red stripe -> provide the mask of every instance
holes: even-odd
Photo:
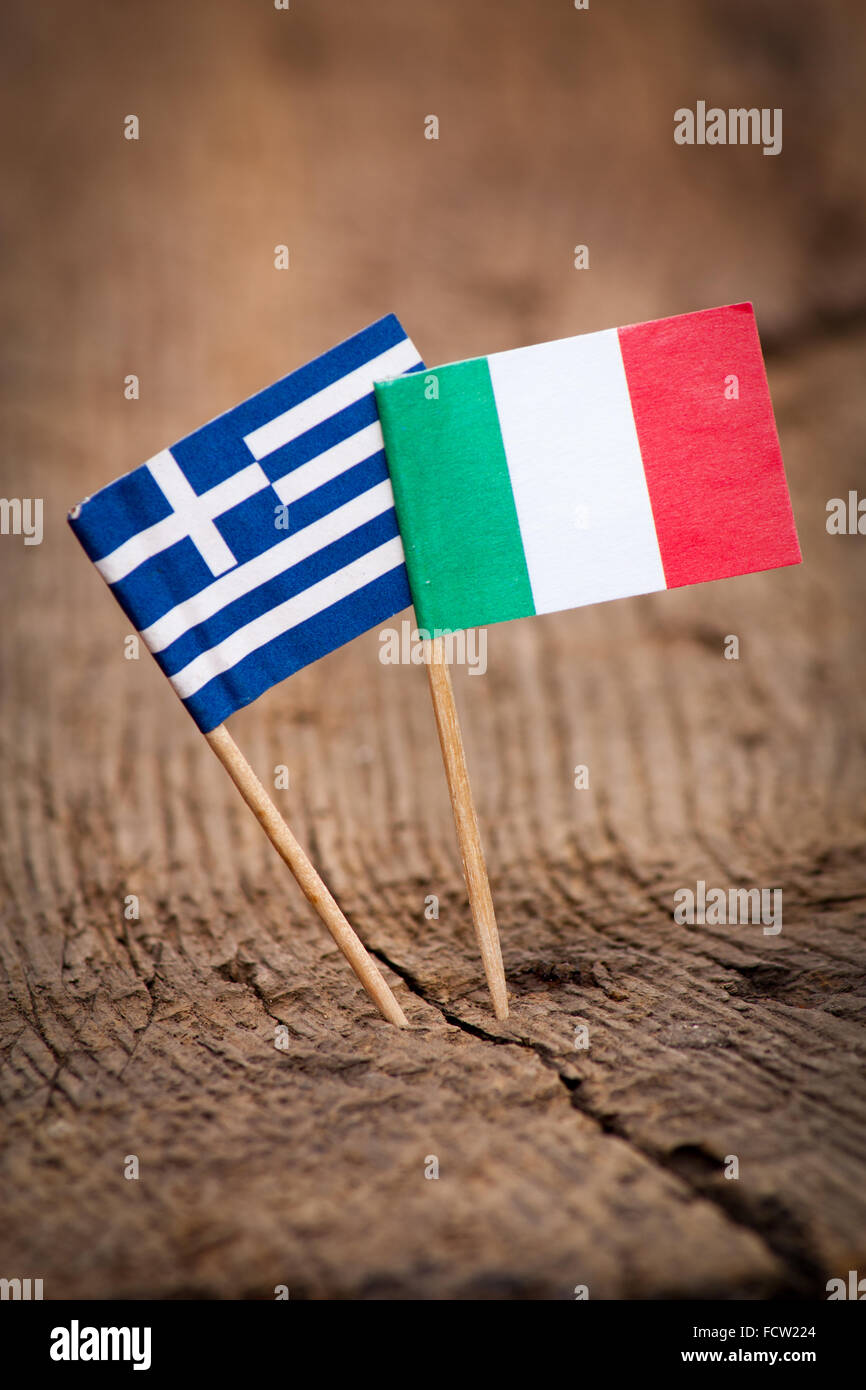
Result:
[[[801,559],[752,305],[741,304],[620,328],[618,333],[666,580],[668,588],[799,563]],[[737,376],[739,399],[725,398],[726,378]]]

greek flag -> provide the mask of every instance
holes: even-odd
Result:
[[[395,316],[389,315],[201,428],[80,504],[68,517],[72,529],[200,728],[206,733],[282,679],[407,607],[411,601],[373,388],[374,380],[422,368],[420,356]]]

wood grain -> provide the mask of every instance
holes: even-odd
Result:
[[[823,1296],[827,1278],[866,1268],[864,1023],[864,538],[826,534],[825,501],[863,486],[866,348],[864,15],[854,3],[543,7],[526,2],[293,6],[287,13],[233,3],[31,6],[7,5],[1,133],[8,176],[3,495],[45,497],[43,545],[1,536],[0,1043],[0,1275],[43,1277],[46,1297],[264,1297],[288,1283],[292,1297],[569,1298],[584,1284],[593,1298]],[[150,659],[125,660],[126,621],[64,526],[70,504],[295,365],[393,308],[431,363],[746,297],[755,299],[805,559],[803,567],[491,628],[486,675],[453,674],[502,939],[512,1016],[492,1020],[478,961],[424,671],[381,664],[376,631],[295,676],[232,720],[232,732],[269,789],[277,764],[290,767],[290,788],[272,795],[382,968],[413,1028],[399,1032],[380,1020]],[[672,111],[689,96],[785,109],[784,154],[674,147]],[[784,930],[676,925],[672,894],[698,882],[783,888]],[[141,115],[141,141],[121,138],[126,113]],[[590,271],[572,269],[574,244],[590,245]],[[276,244],[290,245],[291,270],[273,270]],[[140,376],[141,400],[123,399],[126,374]],[[422,136],[427,113],[440,115],[440,141]],[[723,659],[726,635],[740,636],[740,660]],[[140,1159],[139,1181],[122,1176],[129,1154]]]
[[[204,735],[206,740],[260,824],[277,852],[294,876],[300,889],[323,923],[383,1018],[400,1028],[408,1026],[407,1020],[378,967],[348,922],[333,897],[225,726],[221,724]]]

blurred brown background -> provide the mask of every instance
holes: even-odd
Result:
[[[857,0],[712,0],[704,3],[538,0],[294,0],[288,13],[261,3],[13,4],[4,6],[2,123],[4,181],[3,496],[45,498],[44,544],[3,535],[0,1095],[5,1103],[0,1194],[0,1276],[43,1277],[46,1297],[271,1297],[281,1283],[296,1297],[570,1297],[580,1283],[596,1298],[823,1295],[826,1278],[866,1267],[864,1175],[864,538],[826,534],[825,502],[863,485],[866,349],[864,10]],[[429,363],[748,298],[755,302],[804,553],[804,566],[490,629],[488,675],[454,674],[513,998],[509,1025],[494,1023],[475,948],[423,670],[380,665],[375,631],[294,678],[233,719],[232,732],[266,781],[281,762],[292,771],[280,805],[389,975],[415,1028],[405,1036],[381,1022],[150,659],[123,660],[127,624],[64,526],[69,505],[383,312],[396,311]],[[783,888],[784,931],[674,926],[671,894],[695,883]],[[783,152],[674,145],[673,111],[707,104],[783,108]],[[722,659],[725,635],[740,636],[740,661]],[[290,246],[291,270],[273,269],[275,244]],[[590,246],[590,270],[572,268],[575,244]],[[590,791],[573,789],[576,763],[590,766]],[[139,115],[141,140],[123,139],[125,115]],[[576,1023],[589,1024],[590,1050],[574,1050]],[[141,400],[123,399],[127,374],[140,376]],[[140,921],[124,920],[126,895],[140,896]],[[423,918],[427,894],[440,897],[439,922]],[[141,1180],[123,1180],[128,1154],[139,1156]],[[273,1048],[276,1024],[289,1027],[289,1051]],[[439,116],[440,140],[424,139],[426,115]],[[440,1180],[424,1180],[425,1157],[437,1155]]]

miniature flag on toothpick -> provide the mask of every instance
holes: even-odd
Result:
[[[69,517],[72,529],[204,733],[279,681],[408,606],[410,598],[373,390],[373,377],[420,368],[420,356],[395,317],[390,315],[219,417],[82,503]]]
[[[376,383],[376,392],[415,611],[432,653],[428,669],[467,877],[479,906],[473,913],[498,1017],[508,1015],[499,946],[443,649],[443,635],[458,629],[796,563],[801,560],[752,308],[742,304],[500,353]]]
[[[480,625],[798,563],[801,559],[752,305],[739,304],[456,362],[397,380],[377,381],[376,392],[418,624],[432,632]]]
[[[373,390],[374,378],[420,368],[419,353],[391,314],[195,432],[81,503],[69,516],[72,529],[242,793],[384,1016],[399,1025],[407,1022],[390,989],[221,722],[276,683],[408,606],[410,597]]]

